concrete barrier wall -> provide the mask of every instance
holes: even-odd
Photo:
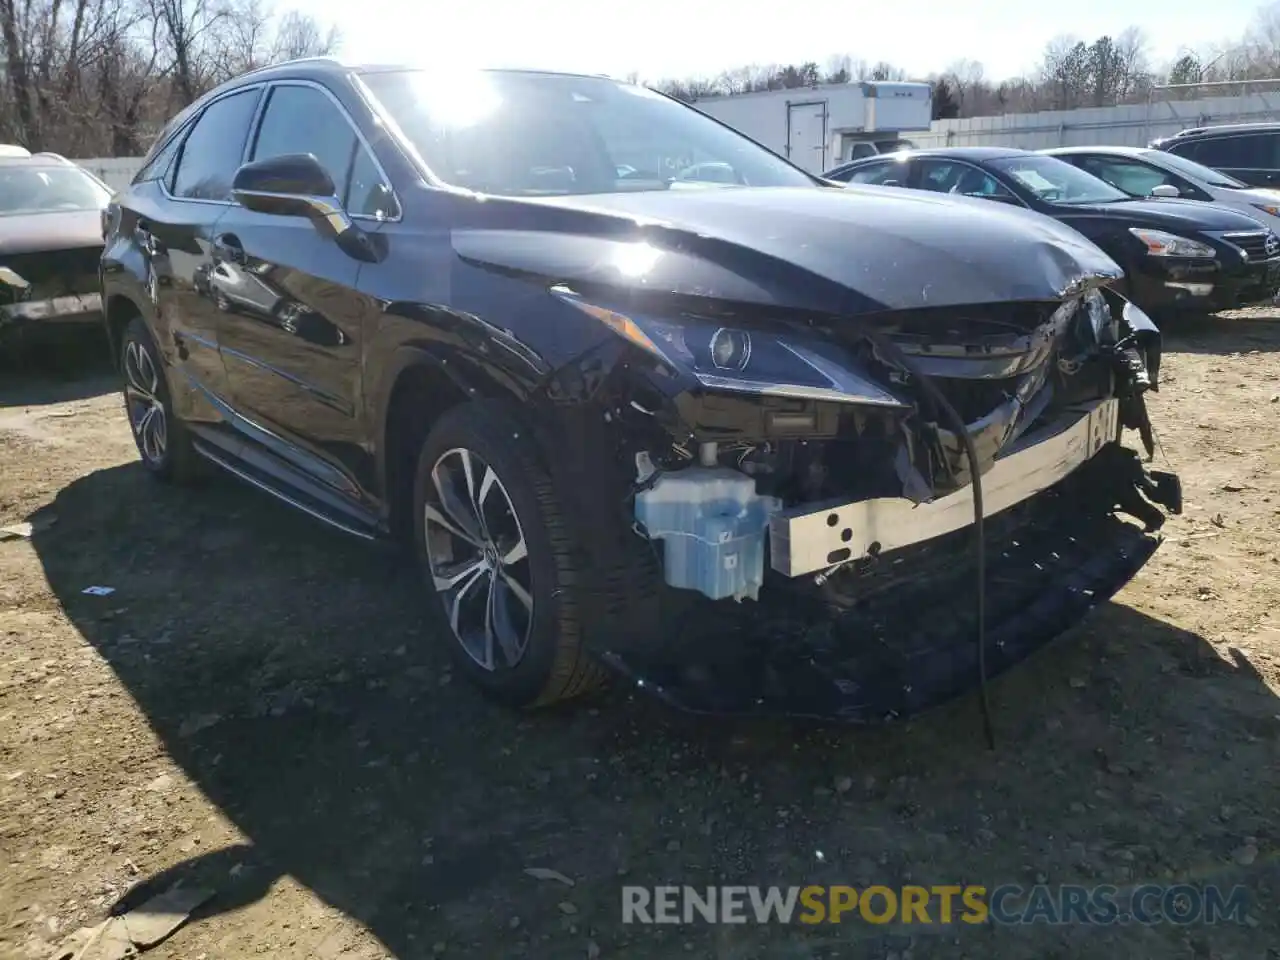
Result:
[[[128,185],[142,164],[142,157],[128,157],[124,158],[93,158],[72,160],[77,164],[91,171],[114,190],[120,190]]]
[[[1222,97],[1177,101],[1160,101],[1144,104],[934,121],[928,133],[912,134],[910,138],[920,147],[963,146],[998,146],[1033,149],[1061,146],[1111,145],[1120,146],[1145,146],[1153,139],[1174,134],[1186,128],[1211,124],[1255,122],[1280,120],[1280,91],[1267,91],[1244,96]]]

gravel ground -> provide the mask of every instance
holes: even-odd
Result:
[[[393,555],[330,532],[225,478],[198,495],[153,484],[139,466],[111,375],[89,364],[47,375],[0,369],[0,525],[32,519],[34,536],[0,543],[0,957],[47,958],[70,931],[98,922],[123,894],[132,903],[180,878],[214,888],[216,896],[152,955],[165,958],[599,957],[854,958],[1279,957],[1277,818],[1280,773],[1280,312],[1261,310],[1223,316],[1168,332],[1164,388],[1151,404],[1163,452],[1184,478],[1188,509],[1165,527],[1168,540],[1136,581],[1064,639],[992,687],[999,750],[985,749],[971,699],[898,727],[856,730],[691,719],[619,689],[567,710],[520,718],[488,704],[449,673],[445,657],[420,626],[418,589]],[[1175,881],[1248,886],[1251,900],[1246,924],[982,927],[622,925],[621,884],[1126,883]],[[554,868],[576,884],[528,876],[527,867]],[[109,597],[83,594],[91,584],[115,587]]]

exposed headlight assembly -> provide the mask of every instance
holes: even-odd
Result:
[[[601,322],[628,341],[672,367],[687,372],[707,389],[909,409],[910,405],[856,369],[856,363],[830,342],[787,332],[736,329],[701,317],[660,318],[623,313],[584,300],[565,286],[552,288],[558,297]]]
[[[1163,231],[1143,228],[1130,228],[1129,232],[1145,245],[1147,254],[1153,256],[1201,258],[1214,258],[1217,254],[1213,247],[1202,242]]]

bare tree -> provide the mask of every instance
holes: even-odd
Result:
[[[70,155],[135,155],[142,152],[166,119],[217,82],[241,71],[292,56],[331,53],[340,38],[306,14],[293,13],[275,21],[259,0],[0,0],[0,140],[19,143],[33,150],[51,149]]]
[[[838,84],[847,83],[854,79],[852,58],[845,54],[828,58],[824,78],[825,82]]]
[[[978,115],[982,112],[981,102],[990,89],[986,79],[984,66],[980,62],[970,59],[961,59],[951,64],[941,76],[947,83],[949,91],[955,98],[958,115]]]

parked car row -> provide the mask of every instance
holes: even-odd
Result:
[[[1114,147],[1059,148],[1036,152],[1003,148],[964,147],[905,151],[844,164],[823,175],[840,183],[912,189],[999,202],[1047,216],[1073,228],[1103,250],[1125,271],[1121,290],[1145,310],[1157,314],[1178,310],[1214,311],[1273,301],[1280,285],[1280,193],[1257,189],[1172,152]]]

